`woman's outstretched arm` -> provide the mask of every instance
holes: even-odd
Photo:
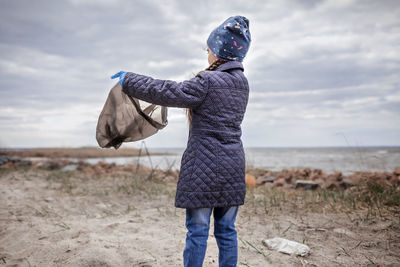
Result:
[[[177,82],[170,80],[155,79],[149,76],[142,75],[131,72],[127,72],[122,82],[123,91],[128,95],[145,101],[151,103],[164,106],[186,108],[194,108],[202,102],[207,94],[208,90],[208,81],[203,72],[198,73],[194,78],[181,82]]]

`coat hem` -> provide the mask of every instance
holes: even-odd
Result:
[[[175,208],[206,208],[223,207],[236,206],[243,205],[245,200],[246,190],[229,190],[209,192],[194,192],[177,190],[175,200]]]

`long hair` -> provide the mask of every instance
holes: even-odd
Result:
[[[219,66],[227,62],[227,60],[217,58],[219,59],[216,60],[205,69],[205,70],[209,71],[213,71],[214,70]],[[186,108],[186,113],[188,120],[189,127],[191,125],[192,119],[190,112],[190,108]]]

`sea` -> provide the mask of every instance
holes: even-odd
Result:
[[[275,171],[279,171],[285,169],[305,168],[320,169],[328,173],[339,171],[346,175],[359,171],[387,171],[392,172],[395,168],[400,167],[400,147],[328,147],[306,148],[281,148],[259,147],[252,147],[250,148],[245,148],[246,167],[251,168],[260,168]],[[119,164],[142,164],[153,168],[179,170],[182,157],[185,148],[148,148],[149,154],[156,153],[168,153],[168,155],[147,155],[140,157],[95,158],[85,160],[90,163],[96,163],[100,161]]]

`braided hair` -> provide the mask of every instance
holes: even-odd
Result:
[[[216,60],[211,64],[205,70],[209,71],[213,71],[214,70],[219,66],[227,62],[227,60],[221,59],[219,58]],[[188,120],[189,126],[190,126],[192,119],[190,112],[190,108],[186,108],[186,113]]]
[[[228,61],[223,59],[218,58],[218,59],[213,62],[210,66],[205,69],[205,70],[212,71],[216,69],[216,68],[222,64],[226,63]]]

